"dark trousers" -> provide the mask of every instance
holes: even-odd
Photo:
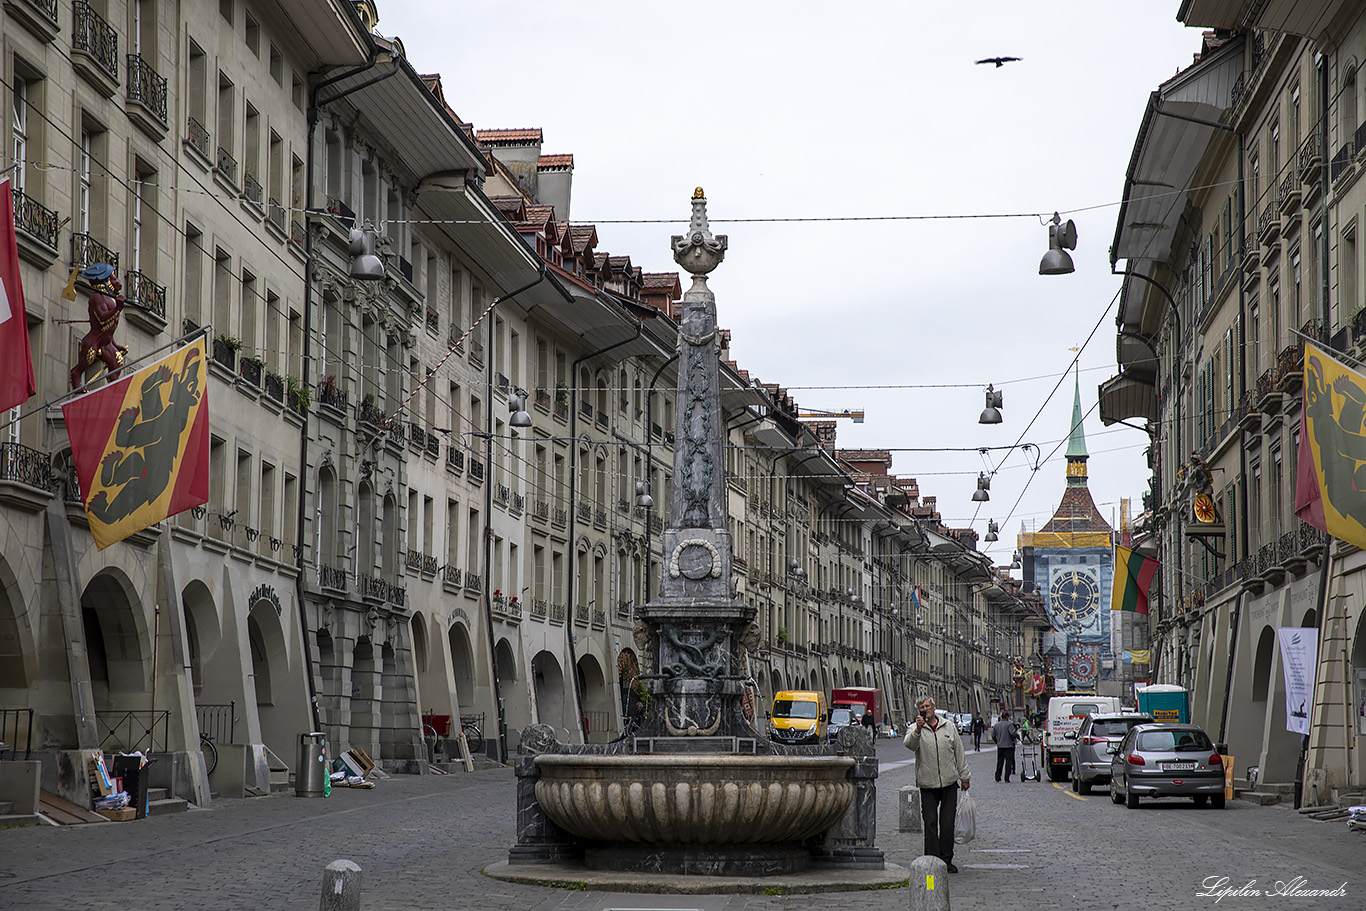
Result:
[[[1005,781],[1009,781],[1010,777],[1015,772],[1015,756],[1014,745],[1007,747],[998,747],[998,754],[995,775],[995,780],[1000,781],[1004,770]]]
[[[924,829],[925,854],[942,858],[947,864],[952,862],[954,846],[954,831],[959,785],[955,783],[942,788],[921,788],[922,818]]]
[[[980,750],[982,733],[981,731],[974,731],[974,750]]]

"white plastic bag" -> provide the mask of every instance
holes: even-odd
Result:
[[[968,792],[963,791],[957,806],[955,821],[955,842],[962,844],[972,841],[975,837],[975,804]]]

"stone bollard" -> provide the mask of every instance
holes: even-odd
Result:
[[[910,864],[910,890],[909,907],[910,911],[948,911],[950,904],[947,864],[940,858],[929,855],[921,855]]]
[[[923,823],[920,788],[914,786],[907,786],[900,789],[899,798],[899,832],[923,832]]]
[[[361,868],[350,860],[338,859],[327,865],[324,876],[320,907],[320,911],[359,911],[361,891]]]

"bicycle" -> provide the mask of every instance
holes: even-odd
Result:
[[[462,716],[460,721],[461,729],[464,734],[468,748],[472,755],[482,751],[484,744],[484,739],[481,728],[473,716]]]
[[[206,774],[212,774],[216,767],[218,760],[218,755],[216,747],[209,735],[201,731],[199,736],[200,748],[204,758],[206,769]]]

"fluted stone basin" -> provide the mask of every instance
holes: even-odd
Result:
[[[671,755],[571,755],[543,754],[534,758],[541,775],[535,786],[536,799],[547,816],[564,830],[597,842],[663,846],[775,845],[793,843],[831,827],[851,804],[855,785],[846,777],[855,760],[845,756],[745,756],[721,754]]]

